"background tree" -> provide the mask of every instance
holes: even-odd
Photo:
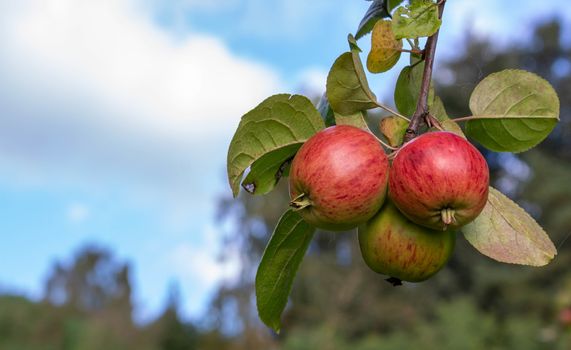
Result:
[[[174,282],[169,288],[168,296],[165,310],[160,318],[155,321],[155,326],[158,330],[159,335],[158,338],[159,345],[161,350],[182,350],[195,349],[197,341],[197,333],[193,325],[186,323],[182,321],[179,314],[180,302],[180,293],[179,286]]]
[[[138,325],[132,321],[132,291],[129,274],[129,265],[117,259],[109,250],[93,246],[88,246],[79,250],[68,264],[56,261],[46,282],[44,299],[40,302],[34,302],[22,297],[8,296],[0,296],[0,349],[27,350],[97,350],[101,349],[120,350],[132,349],[149,350],[165,350],[196,349],[198,336],[194,326],[179,317],[179,295],[175,287],[171,288],[163,314],[148,325]]]

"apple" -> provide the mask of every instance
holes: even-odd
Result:
[[[571,324],[571,308],[569,307],[567,307],[560,310],[559,315],[559,317],[558,317],[561,324],[565,326],[570,326]]]
[[[370,220],[365,224],[359,227],[358,233],[360,249],[365,262],[375,272],[390,276],[393,281],[397,278],[404,281],[415,282],[424,281],[438,272],[446,263],[453,252],[456,236],[455,232],[451,231],[432,230],[415,224],[406,218],[388,199],[383,208]]]
[[[291,167],[289,180],[291,201],[290,205],[299,212],[306,222],[318,228],[333,231],[342,231],[354,228],[370,219],[380,208],[385,200],[387,190],[389,166],[387,157],[376,137],[369,132],[352,126],[341,125],[327,128],[315,134],[302,146],[294,158]]]
[[[403,214],[417,224],[437,230],[456,229],[472,221],[480,214],[487,202],[489,183],[489,171],[486,161],[479,151],[465,139],[451,132],[428,132],[407,143],[398,150],[392,163],[389,181],[389,197]]]

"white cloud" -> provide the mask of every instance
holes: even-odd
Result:
[[[3,77],[0,87],[0,111],[3,116],[0,131],[0,155],[36,166],[43,163],[61,167],[84,168],[97,167],[99,172],[109,169],[123,171],[134,169],[141,177],[152,176],[154,171],[160,174],[191,172],[190,159],[196,169],[209,150],[220,153],[220,141],[229,139],[241,115],[272,93],[279,91],[280,81],[270,68],[233,55],[220,40],[210,36],[191,34],[182,40],[175,39],[155,26],[142,10],[126,0],[113,1],[61,0],[27,0],[14,5],[0,5],[0,73]],[[223,155],[218,153],[220,162],[219,167],[223,162]]]
[[[72,223],[78,224],[83,222],[89,218],[90,214],[90,210],[85,204],[76,202],[69,205],[67,209],[66,216],[68,220]]]
[[[215,252],[204,250],[204,247],[197,247],[193,244],[180,244],[172,253],[172,263],[179,279],[186,281],[190,280],[194,282],[196,287],[208,290],[221,281],[235,277],[239,269],[239,265],[231,260],[218,261],[215,256]]]
[[[156,246],[157,251],[170,246],[182,230],[191,240],[174,251],[172,257],[162,256],[163,261],[147,261],[155,259],[123,246],[121,238],[111,240],[118,251],[130,249],[137,266],[149,268],[135,275],[144,304],[156,304],[161,297],[153,286],[164,284],[169,271],[154,271],[149,265],[166,265],[195,286],[196,298],[203,298],[216,282],[235,271],[235,267],[215,261],[213,243],[204,248],[200,242],[204,225],[212,220],[214,200],[219,194],[228,142],[242,115],[266,97],[281,90],[280,79],[271,68],[233,54],[222,41],[212,36],[190,33],[183,38],[175,38],[154,24],[148,13],[128,0],[24,0],[17,2],[0,1],[0,158],[0,181],[3,186],[31,186],[62,195],[71,188],[87,191],[86,197],[117,198],[125,201],[124,207],[155,215],[158,222],[165,220],[158,233],[165,235]],[[94,206],[72,202],[63,217],[73,222],[87,221]],[[141,247],[148,245],[156,232],[141,232]],[[132,216],[112,225],[131,225]]]
[[[6,32],[12,54],[17,56],[20,65],[47,73],[52,77],[59,76],[57,83],[67,82],[80,83],[89,86],[93,92],[124,113],[123,117],[131,119],[131,127],[143,123],[162,129],[169,133],[185,131],[198,135],[205,135],[198,127],[207,127],[207,131],[214,132],[213,124],[220,127],[217,123],[234,125],[237,119],[236,114],[245,111],[277,86],[278,82],[272,71],[260,65],[233,56],[220,41],[212,37],[194,35],[178,43],[147,20],[124,1],[95,1],[49,0],[34,2],[33,8],[17,17],[12,28]]]
[[[325,92],[327,79],[328,71],[322,69],[317,67],[312,67],[307,69],[306,69],[300,73],[298,79],[299,90],[305,95],[310,97],[319,96]]]
[[[233,7],[239,5],[241,0],[218,0],[214,1],[194,0],[167,0],[168,6],[173,7],[189,7],[195,9],[205,10],[212,11],[219,11],[229,7]]]
[[[208,293],[222,282],[231,283],[236,279],[240,270],[240,260],[238,251],[228,253],[223,261],[217,258],[219,246],[218,231],[212,227],[208,227],[203,233],[202,237],[203,241],[200,246],[190,243],[185,242],[181,243],[168,253],[169,267],[170,271],[173,272],[177,280],[181,282],[182,291],[185,296],[186,305],[188,309],[196,313],[200,312],[206,306]]]

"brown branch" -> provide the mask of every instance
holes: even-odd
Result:
[[[428,105],[428,98],[434,62],[434,58],[435,54],[439,31],[428,38],[424,50],[424,59],[425,63],[419,97],[417,104],[416,110],[412,117],[408,127],[404,136],[404,142],[408,142],[418,136],[418,130],[425,121],[429,114]],[[439,18],[442,18],[442,16],[446,0],[442,0],[438,2],[439,10]]]

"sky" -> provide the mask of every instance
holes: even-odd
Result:
[[[241,116],[271,94],[283,92],[317,95],[323,91],[327,70],[338,55],[347,49],[346,35],[354,30],[370,3],[360,0],[49,0],[0,0],[0,238],[0,289],[39,298],[54,259],[70,261],[75,250],[90,242],[109,248],[131,265],[138,319],[151,319],[161,310],[170,281],[179,281],[186,316],[197,317],[204,311],[212,291],[221,280],[232,278],[238,267],[232,259],[222,263],[217,260],[220,234],[214,218],[217,198],[231,193],[225,178],[226,149]],[[565,34],[570,38],[571,9],[565,0],[536,1],[450,0],[447,4],[436,60],[454,56],[463,38],[464,29],[469,28],[478,35],[491,37],[501,46],[515,40],[524,43],[529,37],[531,24],[557,14],[566,20]],[[371,80],[377,96],[388,96],[398,69]],[[368,36],[361,43],[366,53]]]

